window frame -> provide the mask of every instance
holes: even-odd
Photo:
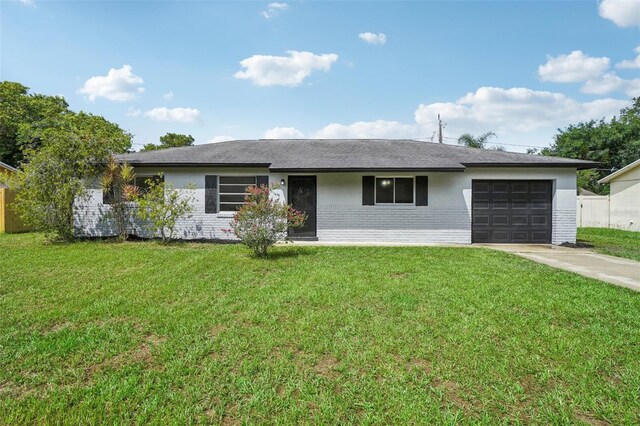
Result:
[[[221,201],[221,195],[242,195],[243,199],[248,194],[247,192],[239,193],[235,192],[223,193],[222,188],[225,186],[234,186],[243,185],[246,187],[253,186],[257,186],[258,176],[256,175],[218,175],[217,190],[217,199],[218,209],[217,213],[233,213],[237,211],[240,206],[244,204],[244,201],[240,202],[235,202]],[[254,184],[235,184],[221,183],[222,178],[253,178]],[[234,210],[223,210],[221,205],[234,205],[239,206]]]
[[[416,176],[380,176],[376,175],[374,178],[374,206],[416,206]],[[402,203],[396,202],[396,184],[395,179],[411,179],[412,183],[412,203]],[[377,179],[392,179],[393,193],[392,197],[394,202],[388,203],[379,203],[377,200],[378,191],[377,188]]]
[[[145,181],[150,179],[155,180],[154,178],[158,178],[156,182],[160,182],[164,183],[165,179],[164,175],[160,173],[155,173],[157,174],[148,174],[136,175],[134,178],[134,183],[133,181],[134,186],[135,186],[140,189],[140,196],[144,193],[140,185],[137,184],[140,179],[143,183],[147,183]]]

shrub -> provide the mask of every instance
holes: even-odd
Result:
[[[190,193],[186,195],[176,189],[170,184],[166,184],[162,178],[158,181],[151,179],[146,181],[148,188],[137,198],[138,206],[137,217],[145,221],[145,228],[154,235],[160,234],[163,243],[173,240],[176,222],[182,217],[189,216],[192,211],[194,198]],[[195,188],[190,184],[187,188],[190,192]]]
[[[233,232],[241,241],[245,245],[254,251],[255,255],[259,257],[264,257],[268,255],[268,249],[277,242],[285,237],[288,228],[297,228],[303,226],[307,216],[287,204],[270,197],[271,192],[276,186],[269,187],[262,185],[260,187],[254,186],[247,188],[248,194],[245,198],[245,202],[235,214],[229,232]]]
[[[124,242],[127,239],[130,227],[134,214],[134,206],[132,202],[137,198],[139,189],[134,185],[135,175],[133,167],[126,163],[122,164],[118,163],[113,157],[110,157],[106,164],[105,171],[102,177],[101,185],[106,198],[111,206],[110,210],[105,214],[104,219],[113,219],[119,239]]]

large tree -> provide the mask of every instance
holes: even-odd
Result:
[[[195,140],[191,135],[187,135],[172,133],[168,133],[165,135],[160,137],[160,145],[152,144],[145,144],[141,151],[149,151],[170,148],[188,146],[192,146]]]
[[[63,97],[38,94],[28,94],[29,88],[17,82],[2,81],[0,85],[0,161],[17,167],[23,159],[25,150],[40,148],[42,141],[42,134],[45,129],[55,126],[66,115],[71,113],[66,102]]]
[[[18,191],[16,197],[15,208],[21,216],[32,228],[46,233],[53,238],[68,241],[74,239],[73,214],[73,205],[86,194],[86,185],[88,180],[98,175],[109,154],[125,152],[131,147],[131,135],[101,117],[89,114],[69,112],[56,121],[56,125],[43,129],[39,135],[40,147],[25,149],[22,170],[10,178],[10,186]]]
[[[595,161],[601,163],[601,167],[596,170],[586,170],[578,172],[578,186],[600,194],[606,194],[610,191],[608,185],[601,185],[597,183],[598,180],[614,171],[623,167],[640,158],[640,97],[632,100],[632,105],[621,110],[619,117],[615,117],[609,122],[603,119],[578,123],[559,130],[551,147],[542,150],[540,154]]]

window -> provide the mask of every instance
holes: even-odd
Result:
[[[145,193],[149,188],[149,181],[153,181],[154,183],[158,184],[164,181],[164,177],[159,175],[149,175],[145,176],[136,176],[135,178],[134,185],[139,188],[139,194],[141,195]]]
[[[412,177],[404,178],[382,177],[377,177],[375,181],[375,204],[414,204],[414,180]]]
[[[247,194],[246,188],[250,186],[256,185],[256,176],[221,176],[219,179],[219,211],[236,211],[240,206],[244,204],[244,199]]]

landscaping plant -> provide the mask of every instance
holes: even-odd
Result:
[[[252,249],[257,257],[267,257],[268,249],[285,237],[288,228],[298,228],[304,225],[306,218],[305,214],[296,210],[291,206],[270,196],[272,190],[277,188],[276,184],[270,187],[262,185],[260,186],[251,186],[246,189],[248,193],[245,198],[245,204],[241,206],[235,214],[229,232],[233,232],[243,244]]]
[[[189,217],[193,209],[194,196],[191,194],[194,188],[193,184],[188,186],[189,193],[185,193],[176,189],[170,184],[165,183],[161,176],[160,181],[152,179],[147,180],[148,188],[137,198],[138,204],[137,217],[146,222],[144,225],[148,231],[154,235],[160,234],[163,244],[174,238],[175,226],[178,220],[184,217]]]
[[[106,165],[101,184],[104,193],[110,207],[109,211],[105,214],[104,219],[113,221],[118,236],[121,241],[125,241],[127,239],[134,214],[135,207],[133,203],[136,199],[140,189],[134,184],[135,178],[133,167],[126,163],[121,164],[112,157],[110,157]]]

